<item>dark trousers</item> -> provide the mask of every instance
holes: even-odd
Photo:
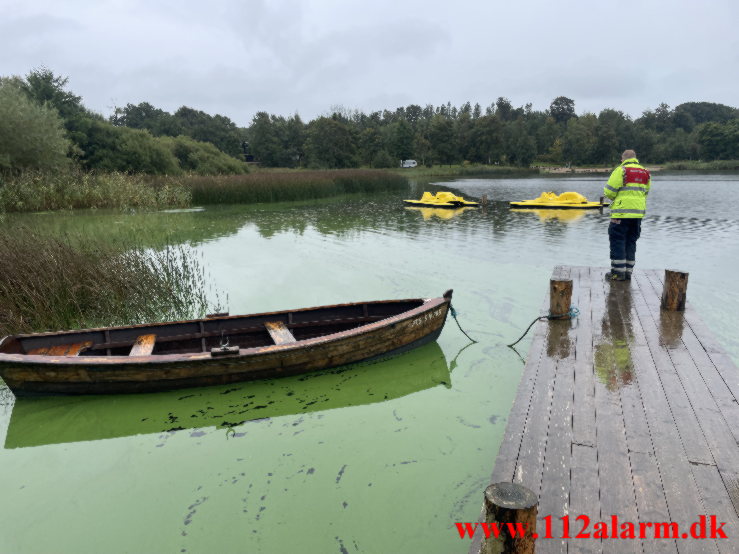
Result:
[[[636,243],[640,236],[642,218],[623,218],[621,219],[611,219],[608,230],[610,245],[610,254],[612,271],[623,272],[629,274],[632,272],[635,263]]]

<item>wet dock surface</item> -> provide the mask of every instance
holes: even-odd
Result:
[[[536,552],[681,552],[739,552],[739,370],[704,325],[689,302],[685,312],[661,311],[662,271],[636,271],[631,282],[609,283],[604,281],[605,268],[558,267],[554,273],[573,279],[573,304],[581,311],[572,321],[544,321],[537,324],[524,371],[490,482],[518,482],[539,496],[537,533],[544,536],[549,515],[550,537],[536,540]],[[640,524],[674,521],[679,527],[678,538],[654,538],[656,525],[642,526],[648,539],[640,539]],[[707,539],[691,538],[692,524],[701,520],[705,516]],[[728,538],[711,539],[711,515],[716,521]],[[593,539],[597,522],[606,522],[608,538]],[[613,515],[618,517],[617,537],[627,536],[630,522],[637,538],[614,538]],[[563,539],[563,516],[569,516],[569,539]],[[664,526],[661,535],[672,536],[673,528]],[[590,538],[576,538],[579,532],[590,533]],[[692,529],[700,536],[701,524]]]

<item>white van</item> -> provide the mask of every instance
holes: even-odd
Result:
[[[400,167],[403,168],[413,168],[417,167],[417,163],[416,160],[409,159],[407,160],[401,160]]]

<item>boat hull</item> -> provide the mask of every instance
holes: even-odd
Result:
[[[300,374],[393,356],[435,340],[443,329],[451,299],[450,292],[448,297],[424,300],[420,306],[387,318],[351,329],[296,342],[240,349],[232,355],[212,356],[210,352],[139,356],[47,356],[0,352],[0,376],[16,396],[142,393],[231,383]]]
[[[479,207],[479,203],[469,202],[460,202],[438,203],[431,203],[418,201],[404,200],[404,204],[411,207],[426,207],[448,209],[456,209],[464,207]]]

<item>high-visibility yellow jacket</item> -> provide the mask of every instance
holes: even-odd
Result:
[[[651,184],[651,177],[648,170],[640,165],[636,158],[631,158],[626,160],[612,172],[604,189],[604,195],[613,201],[610,207],[612,218],[643,218],[646,212],[646,200]]]

